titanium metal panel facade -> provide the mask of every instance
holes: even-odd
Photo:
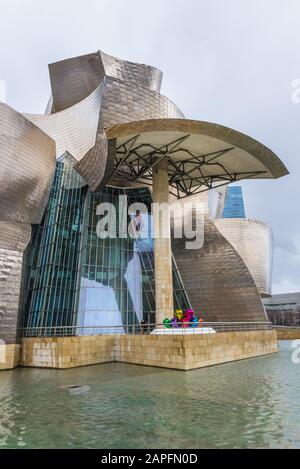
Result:
[[[31,325],[74,322],[78,289],[77,277],[79,266],[76,249],[95,248],[115,252],[115,260],[123,251],[89,240],[83,245],[80,221],[84,220],[86,233],[90,229],[84,213],[104,193],[111,198],[111,192],[125,191],[120,186],[128,181],[125,177],[118,188],[105,187],[116,168],[117,138],[129,136],[130,131],[152,134],[156,143],[166,145],[164,157],[169,158],[169,142],[165,140],[166,134],[182,138],[187,146],[176,150],[186,154],[191,150],[192,165],[205,162],[208,179],[200,174],[193,181],[210,190],[216,182],[226,183],[246,177],[275,178],[288,174],[286,168],[273,152],[250,137],[220,125],[184,119],[182,112],[174,103],[160,93],[162,73],[154,67],[121,60],[99,52],[58,62],[49,66],[52,93],[45,115],[22,115],[0,102],[0,143],[1,147],[0,176],[0,271],[1,278],[0,321],[0,337],[12,343],[17,340],[17,325],[23,263],[23,253],[30,238],[31,224],[35,225],[31,245],[37,247],[37,258],[29,259],[30,266],[35,265],[37,269],[28,269],[29,277],[28,291],[31,295],[30,306],[25,312]],[[174,280],[179,286],[177,304],[191,302],[195,310],[203,312],[206,320],[264,320],[264,311],[253,278],[237,251],[220,232],[206,213],[205,245],[197,253],[183,249],[185,240],[174,240],[174,252],[187,294],[186,296],[175,267]],[[86,257],[81,267],[88,268],[88,275],[82,288],[87,288],[86,281],[93,282],[100,278],[106,267],[113,270],[111,264],[105,266],[98,261],[96,256]],[[177,161],[176,174],[171,174],[172,182],[188,177],[189,171],[182,171],[181,161]],[[47,206],[57,157],[58,164],[51,197]],[[155,311],[148,294],[149,314]],[[64,165],[68,160],[73,171],[66,170]],[[146,276],[151,284],[152,266]],[[39,291],[47,287],[49,295]],[[141,161],[144,155],[139,153],[138,157]],[[118,298],[121,303],[124,291]]]
[[[125,61],[99,51],[98,52],[85,55],[60,61],[49,65],[49,70],[53,100],[52,112],[57,112],[66,109],[83,100],[94,91],[105,76],[112,77],[124,82],[130,82],[133,87],[140,87],[159,92],[162,80],[162,72],[156,68],[151,66]]]
[[[17,329],[21,288],[23,263],[23,253],[30,239],[31,231],[31,223],[40,223],[47,202],[55,167],[55,144],[53,140],[23,116],[5,104],[0,103],[0,237],[0,337],[7,344],[14,343],[18,340]]]
[[[204,245],[199,249],[185,250],[185,239],[173,239],[172,246],[175,259],[189,299],[194,310],[206,321],[266,321],[266,316],[259,293],[252,276],[243,260],[234,248],[221,233],[214,222],[210,217],[207,206],[204,217]],[[201,194],[192,198],[207,204],[207,200]],[[185,198],[180,202],[187,205],[191,198]]]
[[[0,339],[4,341],[7,344],[13,344],[18,342],[17,331],[19,311],[19,304],[21,288],[23,257],[23,252],[19,251],[4,249],[0,249],[0,276],[1,280],[0,287]]]
[[[106,77],[106,88],[104,93],[103,106],[103,124],[104,128],[109,128],[117,124],[140,120],[166,118],[184,118],[183,114],[177,106],[168,98],[155,91],[142,87],[130,82],[123,81],[109,77]]]
[[[112,148],[112,144],[108,145],[106,141],[105,130],[113,125],[134,120],[163,118],[162,117],[180,118],[184,117],[178,107],[170,100],[159,93],[162,77],[162,73],[154,67],[120,60],[105,54],[100,52],[55,63],[49,66],[53,96],[48,103],[47,110],[52,109],[52,114],[38,115],[29,114],[25,116],[51,136],[56,142],[58,158],[67,152],[75,158],[80,163],[77,168],[92,191],[100,190],[107,180],[115,158],[115,154],[107,150]]]
[[[25,116],[55,140],[56,144],[56,151],[57,157],[62,156],[66,151],[74,157],[79,162],[85,155],[95,144],[101,106],[104,88],[104,81],[102,81],[93,92],[80,102],[62,111],[52,114],[44,115],[26,114]]]
[[[111,77],[116,78],[122,81],[131,82],[154,91],[160,92],[162,80],[162,72],[158,69],[152,66],[122,60],[99,51],[101,56],[105,74]]]
[[[273,236],[271,228],[264,223],[257,220],[249,219],[245,218],[242,188],[238,186],[226,186],[225,188],[221,188],[215,192],[216,206],[216,211],[212,210],[214,221],[218,229],[237,251],[247,266],[251,274],[262,297],[267,297],[271,295],[272,291],[273,246]]]
[[[16,343],[18,339],[17,334],[17,328],[22,278],[23,260],[23,254],[26,247],[30,240],[31,232],[31,228],[30,224],[20,222],[0,221],[0,339],[5,341],[5,344]]]
[[[103,79],[105,74],[103,64],[100,56],[97,52],[57,62],[49,65],[49,72],[51,84],[53,104],[51,112],[56,113],[69,108],[82,101],[90,95],[99,85]]]
[[[243,260],[248,268],[259,291],[262,297],[270,296],[272,292],[272,271],[273,249],[273,241],[272,230],[265,224],[257,220],[245,219],[219,219],[214,221],[217,228],[230,243]]]
[[[40,223],[48,198],[55,166],[55,144],[52,139],[23,116],[4,103],[0,103],[0,146],[1,150],[0,171],[0,220],[20,221],[24,223]]]

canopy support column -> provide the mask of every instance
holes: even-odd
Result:
[[[172,317],[174,308],[173,301],[172,257],[170,227],[169,185],[168,170],[168,159],[164,158],[158,164],[153,167],[153,202],[156,204],[165,204],[159,208],[156,206],[153,211],[154,233],[155,288],[156,310],[156,324],[162,324],[164,318],[168,317]]]

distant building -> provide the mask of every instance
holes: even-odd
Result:
[[[264,305],[269,318],[272,323],[276,325],[289,326],[300,326],[300,292],[294,292],[296,293],[276,294],[269,298],[263,300]]]
[[[246,218],[244,206],[243,195],[241,186],[229,186],[227,187],[222,216],[219,218]]]

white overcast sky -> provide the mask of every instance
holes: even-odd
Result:
[[[273,227],[275,242],[273,292],[300,291],[300,219],[299,214],[300,180],[300,104],[294,104],[291,99],[293,81],[300,78],[300,0],[0,0],[0,79],[5,81],[7,103],[21,112],[43,112],[50,92],[47,64],[70,57],[101,50],[124,59],[155,65],[164,72],[162,92],[178,104],[187,117],[223,124],[249,134],[275,151],[292,174],[279,180],[263,181],[248,181],[243,183],[245,203],[248,217],[260,219]]]

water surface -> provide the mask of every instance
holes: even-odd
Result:
[[[186,372],[115,363],[65,370],[49,370],[26,368],[0,372],[0,448],[255,448],[300,448],[300,366],[291,362],[291,341],[280,341],[280,354]],[[72,384],[87,384],[92,388],[85,394],[72,396],[62,391],[60,387]]]

